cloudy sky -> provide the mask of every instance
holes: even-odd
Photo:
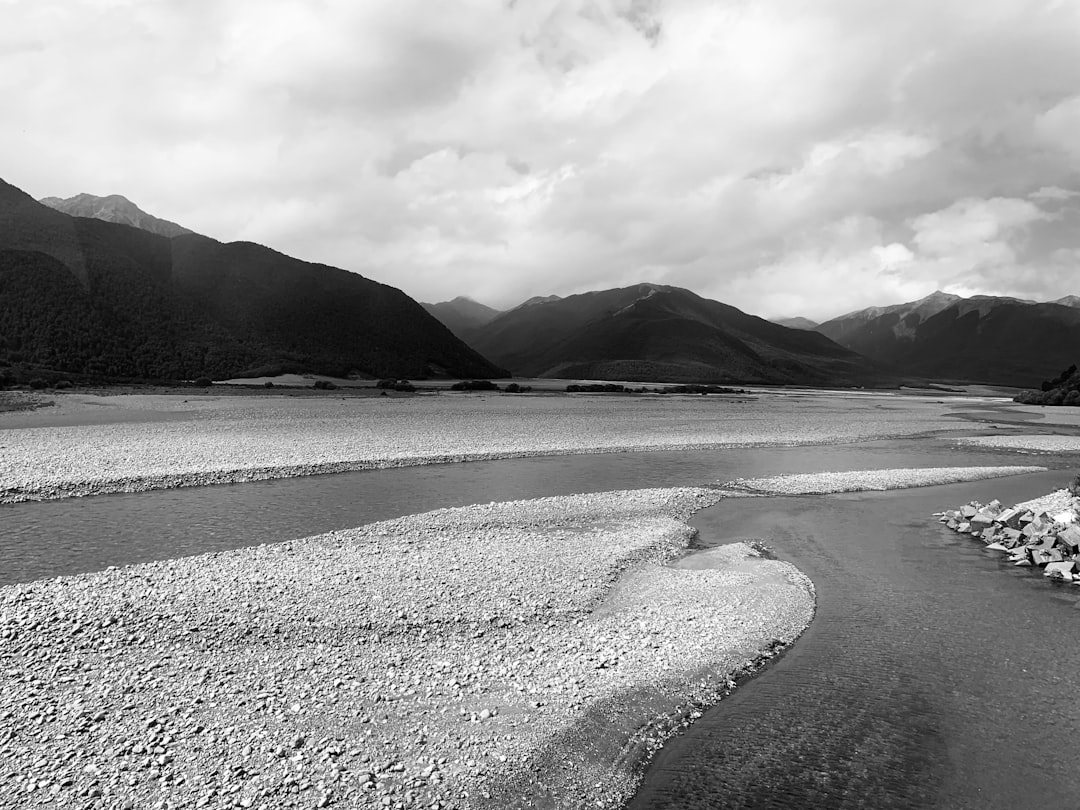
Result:
[[[1080,292],[1080,4],[1073,0],[767,0],[281,0],[0,0],[0,176],[36,197],[121,193],[152,213],[225,241],[248,239],[305,259],[346,267],[431,302],[463,294],[501,308],[538,294],[565,294],[647,281],[679,285],[761,315],[827,317],[865,306],[912,300],[939,288],[962,294],[1006,294],[1045,300]]]

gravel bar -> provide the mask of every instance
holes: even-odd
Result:
[[[982,466],[976,467],[916,468],[792,474],[760,478],[740,479],[724,484],[725,490],[750,494],[793,495],[831,494],[864,491],[876,491],[940,485],[1045,471],[1045,466]]]
[[[965,446],[1039,454],[1064,453],[1080,453],[1080,436],[1036,434],[1008,435],[967,437],[956,439],[957,444]]]
[[[0,414],[0,503],[225,483],[413,465],[545,455],[636,451],[847,443],[896,436],[924,435],[955,426],[941,416],[943,405],[906,399],[900,408],[887,397],[858,399],[773,397],[766,402],[694,396],[616,397],[453,396],[449,394],[398,399],[365,398],[335,399],[128,397],[58,400],[57,413],[24,415]],[[104,418],[120,409],[126,422],[32,426],[35,420],[69,415],[72,420]]]
[[[813,585],[796,568],[739,543],[711,552],[706,568],[683,567],[693,531],[683,520],[721,497],[715,490],[684,488],[615,492],[446,509],[296,541],[0,587],[0,806],[95,808],[395,808],[618,807],[627,800],[652,746],[732,688],[734,680],[797,638],[813,616]]]

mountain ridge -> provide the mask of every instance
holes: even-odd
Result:
[[[966,298],[939,292],[916,301],[885,307],[862,310],[822,323],[816,330],[852,350],[913,376],[963,382],[979,382],[1032,387],[1075,360],[1080,344],[1080,308],[1054,302],[1043,303],[1010,297],[977,295]]]
[[[139,228],[163,236],[170,237],[193,233],[193,231],[175,223],[152,215],[144,211],[123,195],[109,195],[102,197],[85,193],[81,193],[70,198],[48,197],[41,198],[38,202],[60,212],[73,216],[92,218]]]
[[[499,365],[510,368],[516,375],[543,377],[725,383],[772,383],[857,385],[884,380],[888,372],[816,333],[790,329],[674,286],[644,283],[618,289],[588,292],[520,306],[503,313],[473,334],[470,344]]]
[[[0,362],[17,368],[106,380],[224,378],[283,370],[374,377],[493,377],[505,373],[465,345],[405,293],[342,269],[305,262],[251,242],[224,243],[192,232],[170,238],[125,224],[64,214],[37,202],[17,188],[0,179],[0,301]]]
[[[451,300],[437,303],[421,303],[421,306],[442,323],[453,333],[461,339],[467,341],[469,335],[478,328],[489,322],[499,315],[500,311],[485,305],[465,296],[458,296]]]

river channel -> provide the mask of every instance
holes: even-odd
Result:
[[[694,516],[703,546],[759,537],[813,578],[818,593],[817,613],[809,628],[778,662],[732,694],[659,752],[630,808],[634,810],[713,808],[1074,808],[1080,805],[1080,776],[1075,757],[1080,734],[1080,648],[1076,644],[1080,587],[1055,585],[927,519],[932,512],[993,493],[1008,501],[1036,497],[1061,484],[1061,473],[1043,473],[994,481],[883,493],[813,497],[727,500]]]
[[[1056,588],[1030,572],[1011,568],[969,539],[948,533],[929,514],[974,499],[1024,500],[1065,484],[1070,474],[1058,472],[899,492],[803,498],[728,499],[694,517],[704,546],[759,537],[813,578],[818,592],[818,613],[807,632],[776,664],[740,688],[664,748],[647,773],[632,808],[1060,808],[1080,806],[1080,772],[1073,763],[1080,734],[1080,654],[1075,643],[1079,588]],[[821,447],[758,448],[535,458],[410,468],[0,506],[0,584],[283,540],[443,506],[648,486],[709,485],[744,477],[803,471],[1032,463],[1014,454],[956,449],[949,441],[924,439]],[[1037,463],[1064,467],[1062,460],[1039,458]]]
[[[710,485],[738,478],[792,472],[922,466],[982,465],[1033,463],[1014,454],[959,450],[948,441],[879,441],[853,445],[643,452],[543,457],[436,465],[281,479],[268,481],[0,505],[0,585],[129,564],[288,540],[443,507],[630,488]]]

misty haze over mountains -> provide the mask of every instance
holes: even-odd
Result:
[[[917,301],[864,309],[818,323],[799,317],[771,322],[677,287],[647,283],[568,296],[535,296],[503,312],[461,295],[448,302],[417,304],[400,291],[339,269],[306,263],[251,243],[222,244],[143,211],[122,195],[45,198],[38,204],[12,186],[0,186],[0,290],[0,364],[108,379],[218,377],[286,371],[367,376],[519,376],[646,381],[823,385],[891,385],[905,379],[1035,386],[1075,361],[1074,348],[1080,344],[1080,296],[1044,303],[992,296],[962,297],[938,291]]]

